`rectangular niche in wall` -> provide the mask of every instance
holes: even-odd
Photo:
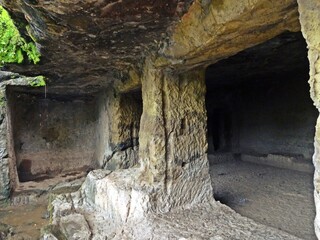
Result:
[[[36,181],[55,177],[60,174],[86,172],[94,167],[95,132],[97,120],[95,98],[91,96],[57,95],[47,94],[36,92],[29,92],[25,89],[16,87],[7,89],[8,101],[11,118],[12,140],[13,149],[15,157],[15,161],[19,182]]]

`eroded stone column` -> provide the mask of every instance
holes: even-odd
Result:
[[[104,170],[95,170],[89,173],[85,182],[77,193],[72,194],[72,205],[66,196],[61,195],[52,202],[53,209],[52,214],[54,220],[53,224],[58,225],[60,220],[73,208],[79,209],[94,208],[97,213],[102,213],[108,216],[117,227],[129,223],[135,223],[144,219],[151,213],[162,213],[178,207],[188,208],[201,203],[214,203],[207,156],[207,143],[206,132],[207,120],[205,104],[205,94],[206,90],[204,76],[204,70],[194,71],[182,74],[173,73],[154,68],[152,62],[148,62],[145,66],[142,82],[143,111],[140,124],[139,141],[139,154],[140,166],[126,169],[120,169],[112,172]]]
[[[207,120],[205,104],[205,95],[206,89],[204,77],[204,70],[190,72],[179,75],[171,72],[165,72],[161,70],[153,68],[151,63],[147,63],[145,70],[145,74],[142,80],[143,112],[141,120],[140,131],[140,144],[139,155],[143,169],[140,180],[150,186],[160,186],[157,192],[156,201],[157,210],[163,211],[167,211],[171,208],[179,206],[186,206],[201,202],[210,201],[212,199],[212,191],[207,158],[207,143],[206,132]]]
[[[310,68],[309,72],[310,76],[309,82],[311,90],[310,91],[311,96],[317,109],[320,110],[320,2],[317,0],[298,0],[301,28],[304,37],[305,37],[308,47],[308,56],[310,64]],[[315,190],[314,191],[316,210],[315,227],[315,231],[318,238],[320,238],[320,119],[319,117],[316,126],[316,131],[314,147],[315,145],[315,152],[313,157],[313,161],[315,166],[314,183]]]

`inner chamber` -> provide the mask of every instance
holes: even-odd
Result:
[[[285,33],[275,38],[208,67],[206,73],[207,94],[206,98],[208,117],[208,151],[215,198],[235,209],[238,212],[257,221],[289,232],[305,239],[315,239],[313,227],[314,211],[312,176],[313,172],[312,157],[314,150],[313,143],[316,121],[318,113],[310,98],[308,81],[309,77],[309,67],[305,40],[300,33]]]
[[[7,93],[11,117],[13,148],[18,178],[19,182],[24,182],[33,181],[37,182],[59,176],[73,175],[85,173],[95,166],[94,155],[96,137],[97,116],[96,101],[95,97],[87,95],[77,95],[47,94],[45,92],[33,91],[29,88],[23,87],[12,87],[7,89]]]

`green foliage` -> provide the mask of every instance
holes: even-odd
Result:
[[[30,42],[29,43],[23,38],[21,36],[13,21],[6,10],[0,5],[0,66],[6,63],[22,63],[24,59],[25,54],[29,60],[35,64],[40,61],[40,54],[37,49],[34,43]]]
[[[46,86],[45,77],[43,76],[36,76],[38,77],[34,77],[31,81],[30,79],[29,85],[33,87],[41,87]]]

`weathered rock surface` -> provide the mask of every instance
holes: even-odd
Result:
[[[8,124],[10,121],[10,112],[7,107],[6,96],[6,87],[10,85],[21,86],[30,86],[30,83],[36,78],[22,76],[18,74],[4,71],[0,71],[1,82],[0,85],[0,201],[7,199],[10,195],[11,190],[13,186],[15,186],[17,179],[15,164],[15,158],[14,154],[8,155],[9,149],[13,149],[13,138],[10,124]]]
[[[141,120],[139,139],[140,145],[139,152],[139,156],[141,163],[140,181],[144,184],[150,185],[160,183],[163,189],[163,194],[160,193],[157,197],[156,204],[159,209],[163,208],[162,211],[167,211],[174,207],[204,202],[212,198],[212,191],[209,179],[208,171],[206,129],[205,90],[204,71],[201,70],[190,73],[179,75],[169,72],[163,72],[154,68],[147,62],[146,67],[145,74],[142,80],[143,108],[144,109]]]
[[[315,105],[319,111],[320,107],[320,96],[319,92],[320,86],[320,60],[319,56],[320,52],[320,39],[319,35],[320,31],[320,11],[319,13],[320,4],[317,0],[308,1],[304,1],[298,0],[300,17],[301,29],[304,36],[307,42],[308,48],[308,56],[310,64],[310,76],[309,83],[311,88],[310,93]],[[318,238],[320,238],[320,173],[320,156],[319,152],[320,148],[320,119],[319,117],[316,125],[315,144],[314,142],[315,149],[315,153],[313,157],[313,161],[315,166],[314,182],[315,192],[314,190],[316,208],[315,231]]]
[[[66,237],[69,240],[89,240],[91,235],[90,229],[83,215],[79,214],[72,214],[65,216],[61,217],[60,222],[60,229],[61,227],[63,233]]]
[[[43,235],[42,239],[45,240],[59,240],[51,233],[47,233],[49,234],[45,233],[47,234]]]
[[[293,236],[275,229],[258,224],[246,218],[242,217],[229,208],[217,202],[209,202],[201,204],[196,204],[189,208],[176,208],[168,213],[142,212],[138,215],[135,209],[139,204],[143,204],[143,208],[148,209],[148,202],[153,201],[151,198],[145,197],[141,203],[142,192],[147,193],[146,189],[134,190],[131,179],[134,169],[129,169],[111,173],[105,170],[96,170],[90,173],[86,182],[82,187],[81,191],[77,193],[69,195],[61,195],[52,202],[53,210],[53,225],[61,225],[66,218],[76,222],[76,218],[72,217],[82,214],[85,220],[81,217],[77,217],[82,224],[82,229],[86,229],[86,221],[90,226],[91,235],[92,239],[202,239],[293,239],[299,239]],[[87,230],[83,236],[87,236]]]
[[[12,13],[14,18],[22,22],[26,19],[31,26],[29,35],[36,40],[43,55],[42,63],[37,66],[24,66],[12,65],[7,68],[30,75],[41,74],[49,76],[49,91],[58,93],[65,90],[95,93],[113,83],[115,91],[109,89],[102,93],[99,132],[99,150],[96,157],[101,166],[111,169],[136,166],[137,141],[139,137],[139,167],[111,172],[100,170],[91,172],[82,188],[76,193],[57,197],[53,202],[52,225],[57,227],[67,239],[103,239],[107,238],[122,239],[184,239],[295,239],[295,237],[255,223],[238,215],[213,201],[210,177],[208,172],[206,126],[204,67],[219,60],[274,37],[285,31],[300,31],[296,0],[241,0],[236,4],[231,0],[207,1],[201,0],[131,1],[103,1],[93,0],[81,1],[61,0],[50,2],[44,0],[26,1],[0,0],[2,4]],[[304,32],[310,47],[315,46],[310,50],[311,78],[317,80],[318,38],[314,38],[318,25],[309,19],[320,19],[314,9],[319,9],[319,4],[314,0],[308,3],[299,1]],[[143,111],[140,122],[141,104],[125,94],[142,86]],[[315,103],[317,101],[317,84],[313,87]],[[25,81],[16,81],[11,84],[25,85]],[[46,238],[53,238],[53,232],[45,234]],[[7,139],[4,129],[0,134]],[[136,131],[140,125],[139,136]]]
[[[42,62],[39,66],[24,66],[12,65],[8,68],[28,75],[41,74],[50,77],[50,91],[62,91],[58,86],[74,90],[80,88],[91,92],[108,85],[114,81],[127,82],[131,84],[132,71],[141,76],[145,56],[157,55],[156,65],[165,68],[183,71],[199,65],[207,65],[232,55],[242,50],[267,40],[285,31],[299,31],[297,4],[295,0],[276,1],[258,0],[242,0],[236,5],[230,0],[209,1],[197,0],[168,0],[155,3],[148,0],[138,1],[100,1],[96,0],[78,1],[64,1],[60,0],[53,3],[42,0],[30,1],[23,1],[1,0],[1,4],[9,10],[17,21],[31,24],[29,34],[37,41],[43,55]]]
[[[112,0],[102,1],[98,0],[76,1],[61,1],[49,2],[44,0],[34,1],[21,1],[2,0],[1,4],[8,8],[14,18],[21,22],[30,21],[30,35],[37,40],[42,53],[44,65],[40,68],[36,66],[23,67],[15,66],[14,68],[27,74],[37,74],[41,72],[49,76],[57,83],[64,85],[75,81],[79,85],[95,87],[95,85],[105,85],[106,80],[110,82],[117,76],[120,70],[129,69],[133,65],[142,61],[143,53],[157,47],[158,43],[164,36],[166,32],[166,28],[188,9],[191,0],[182,1],[172,0],[155,2],[150,0],[136,1],[116,1]]]
[[[140,92],[131,92],[117,93],[114,89],[102,91],[100,94],[98,101],[98,115],[99,119],[97,129],[98,134],[97,141],[97,148],[95,156],[100,166],[106,169],[113,170],[121,168],[127,168],[135,166],[138,162],[139,132],[140,119],[142,111],[142,100]]]
[[[0,239],[4,239],[3,240],[8,238],[10,235],[11,229],[10,231],[10,226],[7,225],[0,222]]]
[[[238,52],[274,37],[285,31],[299,31],[300,28],[298,18],[297,5],[296,1],[289,0],[281,1],[254,1],[244,0],[238,1],[236,5],[233,0],[220,0],[218,1],[194,1],[189,10],[174,27],[168,42],[160,52],[163,53],[164,62],[168,62],[168,66],[183,69],[197,65],[209,64],[230,56]],[[163,65],[160,61],[159,65]]]
[[[82,172],[89,171],[97,166],[94,156],[96,144],[96,127],[97,123],[96,104],[95,98],[88,96],[60,96],[46,95],[45,88],[42,88],[42,93],[34,95],[26,92],[28,88],[21,88],[11,87],[7,89],[7,97],[12,120],[9,124],[13,132],[14,151],[16,159],[16,163],[20,182],[30,181],[47,177],[51,178],[59,173]]]
[[[9,162],[8,158],[2,158],[0,164],[0,201],[3,200],[5,200],[9,198],[11,189],[10,184],[9,166]]]
[[[149,215],[145,222],[134,225],[128,226],[121,232],[119,231],[115,238],[116,239],[203,239],[218,240],[237,239],[241,240],[248,239],[260,240],[265,239],[272,239],[276,240],[285,239],[300,239],[287,233],[286,233],[253,222],[252,220],[242,217],[229,208],[219,203],[213,204],[215,205],[205,204],[197,205],[190,209],[176,210],[166,214]]]

